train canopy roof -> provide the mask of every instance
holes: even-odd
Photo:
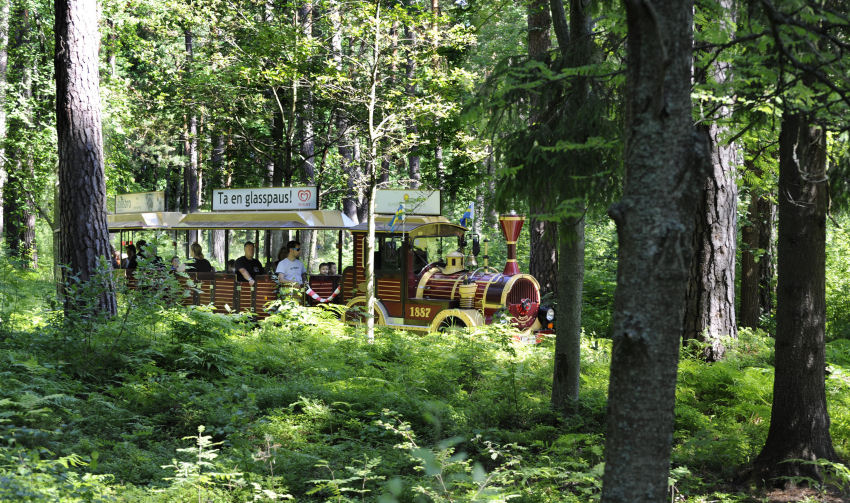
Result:
[[[107,214],[108,229],[113,232],[137,230],[146,230],[169,229],[173,228],[180,220],[183,215],[178,212],[144,212],[140,213],[127,213]]]
[[[397,223],[392,231],[390,229],[390,223],[393,217],[390,215],[376,215],[376,233],[383,234],[406,234],[413,238],[424,236],[440,236],[444,237],[457,236],[462,236],[467,232],[467,228],[452,222],[443,216],[408,215],[405,219],[404,223]],[[369,230],[366,221],[350,229],[357,232],[365,232]]]
[[[355,223],[342,212],[333,210],[313,210],[309,211],[225,211],[192,213],[184,215],[171,229],[178,230],[220,229],[241,230],[297,230],[302,229],[313,230],[317,229],[344,230],[354,227]]]

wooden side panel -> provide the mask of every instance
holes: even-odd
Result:
[[[270,276],[261,276],[257,278],[255,286],[255,307],[254,312],[261,318],[267,317],[269,313],[265,312],[265,306],[277,299],[277,284]]]
[[[215,277],[214,273],[189,273],[190,277],[192,278],[200,292],[197,296],[199,305],[206,305],[213,302],[213,292],[215,281]]]
[[[188,283],[189,279],[185,277],[179,275],[175,277],[180,285],[178,292],[178,297],[180,304],[185,306],[196,305],[195,293],[194,290],[189,288]]]
[[[214,304],[216,312],[228,312],[224,305],[228,305],[231,310],[235,310],[235,292],[236,281],[234,274],[221,273],[223,274],[216,274],[214,296]]]
[[[253,300],[254,288],[247,282],[239,282],[237,285],[237,298],[238,312],[254,312]]]
[[[347,301],[357,296],[355,277],[355,267],[349,266],[344,269],[342,276],[343,291],[342,293],[343,299],[341,300]]]
[[[377,280],[377,297],[384,305],[391,317],[404,317],[402,301],[402,285],[400,279],[384,279],[382,278]]]

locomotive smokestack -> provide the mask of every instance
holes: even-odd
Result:
[[[508,275],[520,274],[517,262],[517,241],[525,219],[526,218],[513,213],[499,217],[500,226],[507,243],[507,259],[503,274]]]

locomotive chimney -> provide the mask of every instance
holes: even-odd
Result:
[[[523,216],[519,216],[512,212],[510,215],[500,215],[499,220],[502,232],[506,240],[507,248],[507,259],[503,274],[508,275],[520,274],[517,262],[517,241],[525,219]]]

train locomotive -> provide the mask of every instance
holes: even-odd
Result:
[[[500,226],[507,245],[507,261],[502,272],[486,265],[475,268],[474,254],[464,257],[465,228],[449,222],[444,217],[418,217],[407,223],[408,229],[390,229],[386,218],[379,218],[376,227],[375,273],[377,303],[375,313],[376,323],[411,330],[440,331],[456,327],[474,327],[492,323],[498,316],[506,316],[518,330],[537,334],[552,333],[554,328],[554,309],[541,305],[540,285],[534,277],[520,272],[516,256],[516,243],[524,221],[523,217],[512,214],[499,217]],[[351,295],[365,290],[365,224],[352,230],[355,239],[354,264],[343,271],[342,282],[347,321],[360,321],[366,300],[364,295]],[[435,255],[441,258],[430,263],[429,258]],[[446,249],[453,249],[443,257],[442,251]]]

